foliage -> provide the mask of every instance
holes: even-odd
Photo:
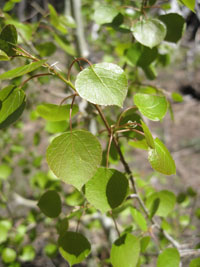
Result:
[[[58,250],[70,266],[84,261],[92,251],[93,246],[84,228],[90,228],[85,221],[87,217],[105,216],[113,221],[116,233],[111,245],[108,237],[109,257],[103,259],[103,264],[111,264],[115,267],[125,266],[130,267],[141,266],[149,261],[148,253],[156,254],[158,267],[179,266],[181,261],[181,245],[172,237],[175,233],[169,222],[176,216],[175,205],[184,203],[185,199],[195,197],[195,193],[192,189],[184,195],[176,197],[173,192],[165,190],[157,191],[133,172],[130,168],[126,157],[129,150],[135,148],[147,150],[149,164],[155,171],[165,175],[176,175],[175,163],[169,151],[159,138],[154,138],[148,126],[148,120],[160,122],[171,109],[171,101],[182,101],[181,96],[174,92],[170,98],[165,90],[143,83],[144,79],[152,80],[156,78],[158,65],[167,66],[170,53],[169,49],[163,54],[162,49],[168,42],[179,43],[185,28],[185,21],[181,15],[174,13],[159,16],[151,12],[156,1],[126,1],[131,6],[125,7],[118,1],[112,5],[110,1],[105,1],[104,5],[98,5],[98,1],[94,1],[94,13],[86,16],[89,23],[94,22],[99,25],[99,39],[95,44],[112,55],[107,61],[93,64],[86,58],[79,57],[74,45],[73,32],[76,25],[72,17],[59,16],[53,6],[49,4],[49,13],[40,21],[32,25],[20,23],[7,13],[14,7],[15,1],[10,0],[3,8],[4,18],[0,35],[1,60],[16,62],[19,66],[0,74],[0,79],[5,86],[0,90],[0,128],[4,134],[3,140],[8,141],[8,126],[14,123],[15,127],[21,128],[18,120],[26,108],[26,104],[29,100],[28,86],[33,86],[32,79],[36,78],[41,85],[57,78],[73,93],[66,96],[59,105],[52,103],[39,103],[30,116],[33,121],[40,117],[46,121],[46,131],[52,135],[46,153],[46,158],[50,171],[47,173],[40,170],[43,155],[31,155],[31,164],[39,171],[31,178],[31,185],[36,191],[35,197],[37,203],[22,224],[16,225],[12,218],[0,218],[0,251],[3,262],[9,266],[18,266],[22,262],[33,261],[36,255],[35,248],[30,244],[35,238],[35,228],[39,220],[57,230],[58,241],[50,241],[44,248],[44,253],[51,258],[56,257]],[[23,153],[24,149],[19,143],[11,148],[10,155],[5,156],[0,167],[0,186],[7,184],[12,173],[12,155]],[[59,48],[73,58],[66,78],[64,73],[48,63],[49,59]],[[81,115],[81,123],[78,119],[80,104],[84,99],[87,103],[86,116]],[[24,158],[18,164],[22,167],[25,174],[31,172],[28,168],[28,159]],[[95,121],[96,129],[91,133],[88,129],[88,120]],[[36,148],[40,142],[40,132],[36,132],[33,141]],[[72,68],[78,62],[81,71],[76,75],[72,73]],[[194,1],[182,1],[187,7],[194,11]],[[77,221],[76,231],[69,230],[71,221]],[[9,210],[6,197],[2,194],[2,204]],[[64,184],[72,185],[70,193],[63,190]],[[198,266],[199,258],[191,260],[190,266]],[[114,61],[112,50],[118,55],[117,64],[109,61]],[[67,207],[73,207],[66,215],[63,210]],[[44,42],[43,35],[48,36],[51,41]],[[111,45],[104,42],[108,35]],[[29,236],[29,245],[25,241],[25,236]],[[116,167],[121,162],[123,169]],[[118,37],[124,38],[125,42],[121,42]],[[70,104],[62,104],[72,99]],[[94,228],[98,230],[98,224],[94,224]],[[79,98],[78,105],[73,103]],[[32,43],[26,50],[27,43]],[[81,64],[89,64],[83,68]],[[33,223],[34,227],[29,229]]]

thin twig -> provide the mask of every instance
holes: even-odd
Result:
[[[30,77],[23,82],[22,83],[20,86],[21,88],[29,81],[34,78],[45,76],[50,75],[54,75],[51,73],[40,73],[42,74],[37,74]]]
[[[71,80],[70,79],[71,70],[75,62],[83,61],[87,63],[91,66],[92,66],[92,63],[88,60],[86,58],[80,57],[75,59],[74,59],[72,63],[70,65],[68,69],[67,80]],[[79,64],[80,70],[82,68]]]
[[[112,141],[113,137],[113,135],[111,134],[109,139],[107,151],[106,160],[106,168],[108,168],[109,162],[109,155]]]

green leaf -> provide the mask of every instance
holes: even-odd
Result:
[[[180,256],[178,250],[175,248],[166,248],[159,256],[157,262],[157,267],[179,267],[180,261]]]
[[[27,65],[20,67],[18,67],[16,68],[3,73],[3,74],[0,75],[0,79],[2,80],[11,79],[18,77],[19,77],[35,70],[42,66],[45,62],[45,60],[40,60],[42,61],[33,62]]]
[[[111,258],[111,262],[114,267],[136,267],[139,258],[140,250],[140,243],[139,239],[131,234],[125,234],[116,240],[112,246],[110,260]]]
[[[181,38],[183,34],[185,27],[185,19],[180,15],[176,13],[171,13],[167,14],[159,16],[159,19],[166,25],[167,29],[167,33],[165,37],[165,39],[166,41],[175,43],[178,42]]]
[[[49,190],[43,194],[39,200],[38,205],[41,211],[47,216],[51,218],[55,218],[58,217],[61,212],[62,207],[61,204],[61,200],[59,194],[54,190]]]
[[[148,146],[149,147],[146,141],[146,139],[142,139],[142,140],[129,141],[128,144],[135,148],[141,149],[144,150],[148,150]]]
[[[41,57],[47,57],[53,55],[56,50],[56,46],[51,42],[44,42],[39,44],[38,44],[35,46],[36,48],[39,52]]]
[[[154,215],[155,215],[159,207],[160,203],[160,198],[156,198],[156,200],[155,198],[151,206],[150,212],[149,219],[152,219]]]
[[[93,17],[96,23],[102,25],[102,24],[111,23],[118,14],[119,12],[118,10],[110,5],[100,5],[95,11],[94,15]]]
[[[14,25],[8,24],[3,29],[0,35],[0,49],[4,51],[8,56],[12,56],[16,55],[16,51],[13,50],[13,48],[16,48],[17,40],[17,33],[16,29]]]
[[[8,232],[9,230],[5,225],[1,223],[1,220],[0,223],[0,234],[1,232],[0,237],[0,244],[1,244],[7,240],[8,236]]]
[[[44,248],[44,251],[47,256],[51,258],[55,257],[57,253],[57,245],[52,243],[48,243]]]
[[[152,48],[152,47],[156,46],[161,43],[164,39],[166,34],[166,27],[164,23],[157,19],[145,19],[141,21],[136,22],[132,29],[133,35],[137,41],[145,46]]]
[[[147,125],[141,120],[141,124],[145,135],[146,141],[149,147],[151,148],[155,148],[154,140],[150,131]]]
[[[171,175],[176,173],[176,168],[175,163],[170,153],[163,143],[157,138],[154,140],[155,148],[156,149],[150,149],[149,147],[148,155],[148,159],[153,169],[154,169],[159,172],[167,175]]]
[[[0,167],[0,180],[6,180],[10,175],[12,171],[12,169],[9,165],[5,164],[1,164]]]
[[[137,210],[133,208],[130,209],[133,219],[134,219],[134,220],[140,228],[142,231],[146,232],[148,228],[147,225],[147,223],[142,213],[141,213]]]
[[[128,181],[126,177],[122,173],[118,171],[113,169],[109,169],[101,167],[102,168],[99,168],[95,174],[85,186],[85,194],[88,201],[103,213],[104,213],[121,205],[125,198],[127,194],[128,186]]]
[[[71,105],[58,105],[46,103],[45,103],[38,106],[37,106],[36,110],[39,115],[43,118],[49,121],[62,121],[67,120],[69,119],[70,109]],[[73,105],[72,114],[73,117],[78,111],[78,107],[77,105]]]
[[[200,257],[198,258],[194,258],[196,259],[191,260],[189,267],[199,267],[200,265]]]
[[[57,229],[60,236],[61,235],[65,233],[67,231],[69,224],[68,218],[65,218],[63,219],[59,222]]]
[[[137,63],[142,53],[142,47],[139,43],[135,43],[130,46],[132,47],[129,47],[126,51],[125,56],[127,60],[127,61],[130,65],[135,66]]]
[[[76,56],[76,52],[73,46],[69,44],[71,43],[67,42],[67,40],[58,35],[54,33],[52,34],[54,39],[56,42],[60,47],[62,49],[68,54],[72,56]]]
[[[60,20],[60,15],[58,15],[54,7],[50,4],[48,4],[48,6],[50,13],[50,23],[59,31],[63,34],[66,34],[67,32],[67,30],[65,26],[62,22],[62,20]]]
[[[75,82],[75,86],[77,91],[82,98],[92,103],[102,105],[116,105],[122,107],[125,98],[127,93],[127,81],[126,76],[123,70],[118,66],[114,64],[110,63],[100,63],[91,66],[85,69],[79,73]]]
[[[10,56],[9,58],[6,53],[1,50],[0,51],[0,61],[9,61],[10,60]]]
[[[151,120],[156,121],[161,120],[165,115],[167,111],[168,107],[168,103],[165,97],[163,96],[152,95],[139,93],[136,93],[134,96],[134,102],[137,107],[142,114]]]
[[[147,199],[146,203],[147,207],[150,211],[150,215],[151,214],[154,208],[155,203],[154,205],[156,199],[160,199],[160,203],[156,213],[158,216],[167,217],[172,210],[173,210],[176,203],[176,199],[175,195],[171,192],[166,190],[162,190],[162,191],[151,194]]]
[[[4,263],[10,263],[14,262],[17,256],[17,255],[14,249],[8,248],[4,248],[1,255],[2,259]]]
[[[26,100],[25,96],[24,91],[11,85],[6,87],[1,90],[0,91],[0,100],[2,104],[0,111],[0,129],[7,127],[9,125],[17,120],[21,115],[24,109],[26,104]]]
[[[101,146],[97,138],[87,131],[81,130],[76,130],[71,132],[67,132],[55,138],[49,146],[47,150],[47,161],[50,168],[58,178],[67,183],[71,184],[80,190],[83,185],[94,175],[98,168],[101,162],[102,153]]]
[[[187,7],[194,12],[195,10],[194,11],[195,5],[195,0],[181,0],[182,3]]]
[[[69,125],[70,124],[66,121],[47,121],[46,123],[45,130],[49,133],[58,133],[65,132],[67,129]]]
[[[19,259],[23,262],[31,261],[34,260],[34,259],[36,255],[36,253],[34,247],[31,245],[27,245],[24,247],[23,248],[21,255],[20,254]]]
[[[72,232],[68,231],[59,237],[58,243],[60,248],[59,249],[62,256],[69,262],[70,266],[74,264],[80,263],[82,261],[89,255],[91,248],[91,246],[86,237],[81,234],[77,232]]]
[[[141,248],[141,252],[144,253],[145,253],[147,246],[148,246],[151,239],[150,236],[145,236],[140,239]]]
[[[84,197],[83,196],[79,191],[75,189],[73,192],[67,194],[67,195],[65,199],[66,204],[70,206],[80,206],[82,205],[84,201]]]
[[[173,100],[173,101],[178,102],[182,102],[183,100],[182,94],[181,96],[179,93],[173,92],[171,95],[171,96]]]
[[[145,68],[151,64],[156,59],[158,55],[158,49],[155,47],[151,48],[143,46],[142,45],[142,50],[141,55],[138,60],[137,65],[143,68]]]

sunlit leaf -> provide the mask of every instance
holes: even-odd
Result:
[[[180,256],[178,250],[175,248],[166,248],[159,256],[157,262],[157,267],[179,267],[180,261]]]
[[[134,102],[137,107],[142,114],[151,120],[156,121],[161,120],[165,115],[167,111],[168,107],[168,103],[165,97],[165,96],[152,95],[139,93],[136,93],[134,96]]]
[[[3,80],[7,79],[11,79],[24,75],[37,69],[43,65],[45,61],[46,60],[40,60],[42,61],[33,62],[27,65],[19,67],[16,68],[3,73],[3,74],[0,75],[0,79]]]
[[[98,24],[102,24],[111,23],[116,16],[118,15],[119,11],[117,9],[110,5],[100,5],[95,11],[94,15],[93,17],[96,23]]]
[[[141,21],[136,22],[132,28],[133,35],[137,41],[146,46],[151,48],[158,45],[159,44],[164,40],[166,33],[166,27],[164,23],[157,19],[145,19]]]
[[[143,215],[143,214],[138,211],[137,209],[131,208],[130,210],[133,218],[136,223],[140,228],[141,230],[145,232],[146,230],[147,232],[147,224],[146,220]]]
[[[73,185],[80,190],[83,185],[94,175],[98,168],[101,162],[101,158],[102,154],[101,146],[96,137],[91,134],[90,132],[82,130],[73,130],[75,131],[65,133],[55,138],[49,146],[47,150],[47,161],[50,168],[58,178],[65,182]]]
[[[37,106],[36,110],[39,115],[43,118],[49,121],[62,121],[67,120],[69,119],[70,109],[71,105],[58,105],[47,103],[45,103],[38,106]],[[77,105],[73,105],[72,114],[73,117],[78,111],[78,107]]]
[[[95,174],[85,186],[85,194],[88,201],[103,213],[115,208],[122,204],[127,194],[128,186],[128,181],[126,177],[120,172],[116,170],[112,169],[103,168],[99,168]]]
[[[164,144],[157,138],[154,140],[155,148],[153,149],[149,148],[148,155],[148,159],[153,169],[154,169],[159,172],[167,175],[171,175],[176,173],[176,168],[175,163],[170,153]]]
[[[111,258],[111,262],[114,267],[136,267],[139,258],[140,250],[140,243],[139,239],[131,234],[125,234],[116,240],[112,246],[110,260]]]
[[[114,64],[110,63],[100,63],[91,66],[85,69],[78,74],[75,84],[76,89],[81,97],[92,103],[102,105],[116,105],[122,107],[125,98],[127,93],[127,81],[126,76],[123,70],[118,66]]]

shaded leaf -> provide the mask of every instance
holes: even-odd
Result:
[[[71,132],[67,132],[55,138],[49,146],[47,150],[47,161],[50,168],[58,178],[65,182],[73,185],[80,190],[83,185],[94,175],[98,168],[101,162],[102,153],[101,146],[97,138],[87,131],[81,130],[76,130]]]
[[[12,56],[16,55],[16,51],[13,50],[13,48],[16,48],[17,40],[17,33],[16,29],[14,25],[9,24],[5,26],[0,34],[0,49],[4,51],[8,56]]]
[[[148,155],[148,159],[153,169],[154,169],[159,172],[167,175],[171,175],[176,173],[176,168],[175,163],[170,153],[163,143],[157,138],[154,140],[155,148],[153,149],[149,148]]]
[[[176,13],[170,13],[168,14],[167,14],[159,16],[159,19],[166,25],[167,29],[167,33],[165,37],[165,40],[169,42],[174,42],[174,43],[178,42],[181,38],[183,34],[185,27],[185,19],[180,15]]]
[[[91,246],[89,242],[86,238],[86,237],[79,233],[75,232],[66,231],[65,233],[60,236],[58,241],[59,249],[61,254],[69,263],[71,265],[79,263],[85,259],[89,254],[91,249]]]
[[[136,22],[132,29],[133,35],[138,42],[146,46],[151,48],[158,45],[159,44],[164,40],[166,33],[166,27],[164,23],[157,19],[145,19],[141,21]]]
[[[127,194],[128,186],[128,181],[126,177],[122,173],[118,171],[113,169],[109,169],[101,167],[102,168],[99,168],[95,174],[85,186],[85,194],[88,201],[103,213],[115,208],[122,204]]]
[[[125,98],[127,93],[127,81],[126,76],[123,70],[118,66],[114,64],[110,63],[100,63],[91,66],[85,69],[79,73],[75,82],[75,86],[77,91],[82,98],[92,103],[102,105],[116,105],[122,107]]]
[[[55,218],[58,217],[61,212],[61,200],[59,194],[54,190],[49,190],[43,194],[39,200],[38,205],[41,211],[47,216],[51,218]]]

